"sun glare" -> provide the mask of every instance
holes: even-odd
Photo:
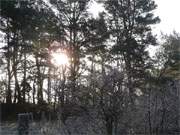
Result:
[[[65,65],[69,64],[68,63],[68,58],[66,54],[61,52],[60,53],[54,52],[56,53],[52,53],[52,63],[58,66]]]

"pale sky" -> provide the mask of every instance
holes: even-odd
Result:
[[[180,33],[180,0],[155,0],[155,1],[158,6],[157,11],[156,9],[155,14],[159,16],[161,20],[160,25],[159,23],[156,27],[155,33],[159,34],[161,30],[162,32],[167,34],[172,33],[173,29],[174,30]]]

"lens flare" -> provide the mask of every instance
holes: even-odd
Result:
[[[68,63],[68,58],[66,54],[61,52],[57,53],[59,52],[55,52],[50,55],[52,55],[52,59],[51,62],[55,65],[59,66],[63,65],[67,65]]]

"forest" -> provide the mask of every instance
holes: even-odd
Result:
[[[16,121],[18,113],[33,113],[34,121],[45,121],[44,123],[52,123],[48,126],[49,130],[43,131],[44,135],[152,135],[178,135],[180,131],[180,33],[175,31],[170,34],[162,34],[159,39],[153,32],[153,27],[160,22],[160,18],[153,13],[158,7],[154,0],[46,0],[0,0],[0,107],[1,121]],[[89,10],[89,8],[93,1],[103,5],[104,11],[100,12],[95,18]],[[156,51],[150,49],[150,46],[157,47]],[[60,123],[58,124],[51,124],[55,122]],[[149,53],[154,53],[152,57]]]

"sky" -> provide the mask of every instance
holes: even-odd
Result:
[[[155,27],[155,31],[154,32],[158,34],[161,32],[165,33],[166,34],[170,34],[174,30],[180,33],[180,0],[155,0],[155,1],[158,6],[155,12],[156,13],[154,14],[159,16],[161,20],[160,24],[159,24]]]

